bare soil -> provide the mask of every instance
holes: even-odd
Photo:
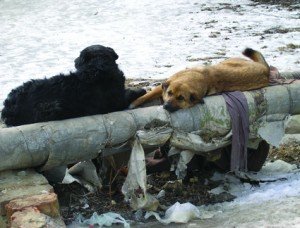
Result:
[[[85,218],[90,218],[95,211],[99,214],[109,212],[114,212],[118,213],[126,219],[138,222],[146,222],[144,218],[130,208],[129,204],[124,201],[124,197],[121,192],[121,187],[126,176],[119,175],[111,190],[108,183],[100,190],[94,193],[90,193],[83,187],[76,183],[68,185],[54,185],[55,191],[58,195],[61,208],[61,214],[64,220],[67,225],[73,222],[80,213]],[[148,181],[149,187],[148,192],[156,196],[161,190],[165,190],[165,195],[159,199],[161,205],[168,207],[177,202],[183,203],[188,202],[196,205],[211,204],[233,200],[235,197],[229,194],[212,195],[208,191],[218,186],[220,183],[209,180],[215,170],[211,166],[207,166],[202,170],[196,170],[189,172],[186,178],[178,181],[174,172],[165,171],[163,172],[150,174],[148,177]],[[159,211],[159,213],[164,214],[164,210]],[[152,220],[150,217],[147,222]]]

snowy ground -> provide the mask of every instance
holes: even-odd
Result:
[[[118,62],[128,78],[164,78],[176,71],[189,65],[200,64],[219,61],[230,56],[240,56],[241,51],[246,47],[251,47],[261,50],[270,64],[277,66],[279,70],[286,71],[299,69],[300,39],[300,10],[273,5],[263,5],[245,0],[236,1],[232,0],[170,0],[166,1],[142,0],[91,0],[87,1],[79,0],[70,1],[34,0],[0,0],[0,101],[1,105],[10,90],[23,82],[33,78],[49,77],[56,74],[74,70],[73,61],[82,49],[91,44],[100,44],[113,47],[120,57]]]
[[[214,63],[231,56],[240,56],[241,51],[246,47],[256,48],[264,54],[268,62],[283,71],[289,71],[300,70],[300,3],[296,1],[296,7],[285,7],[277,5],[264,5],[245,0],[236,1],[232,0],[170,0],[166,1],[144,0],[92,0],[88,1],[80,0],[69,1],[37,0],[0,0],[0,110],[3,101],[11,89],[30,79],[48,77],[60,73],[74,70],[73,61],[82,49],[91,44],[100,44],[112,47],[120,56],[118,63],[128,78],[165,78],[179,69],[196,64]],[[299,227],[300,221],[300,178],[299,171],[284,174],[287,180],[263,184],[259,187],[252,187],[246,184],[238,187],[239,196],[234,202],[218,205],[210,209],[215,216],[211,219],[200,221],[200,226],[209,227]],[[191,223],[190,226],[199,226],[199,223]]]
[[[247,227],[251,228],[256,227],[300,227],[300,173],[296,165],[290,165],[282,161],[278,160],[273,163],[267,163],[258,174],[252,176],[263,181],[276,181],[262,183],[258,186],[254,186],[247,183],[242,184],[240,181],[234,178],[230,177],[225,185],[216,189],[218,192],[226,190],[237,197],[233,202],[219,204],[211,206],[205,206],[201,208],[204,212],[214,215],[211,219],[201,221],[196,223],[202,227]],[[224,179],[224,175],[215,175],[216,180],[217,178]]]

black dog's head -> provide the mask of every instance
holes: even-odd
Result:
[[[86,66],[87,65],[89,65],[95,61],[101,62],[103,61],[107,62],[108,61],[115,62],[119,57],[115,51],[111,48],[109,47],[105,47],[101,45],[92,45],[82,50],[79,57],[75,59],[75,65],[76,69],[79,69]]]
[[[91,82],[95,81],[101,75],[105,75],[113,73],[120,72],[117,65],[115,61],[118,59],[118,55],[116,53],[112,48],[99,45],[92,45],[82,50],[79,57],[75,59],[75,67],[80,73],[80,78],[83,80],[88,80]]]
[[[79,69],[86,66],[86,65],[95,64],[95,62],[99,62],[100,63],[104,61],[105,62],[111,61],[112,62],[116,62],[114,61],[118,59],[118,56],[113,49],[109,47],[105,47],[101,45],[92,45],[82,50],[79,57],[75,59],[75,65],[76,69]]]

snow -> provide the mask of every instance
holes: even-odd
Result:
[[[299,44],[299,10],[290,11],[280,6],[264,5],[258,5],[246,0],[235,1],[231,0],[204,1],[190,0],[171,0],[165,1],[143,0],[92,0],[88,1],[76,0],[72,1],[32,0],[0,0],[0,63],[0,104],[4,100],[11,89],[30,79],[48,77],[61,73],[65,73],[74,70],[74,60],[82,49],[93,44],[100,44],[113,47],[120,57],[118,62],[128,78],[165,78],[178,70],[188,66],[210,62],[214,63],[231,56],[241,56],[241,51],[246,47],[251,47],[262,51],[269,63],[276,66],[283,71],[289,71],[299,69],[299,49],[282,52],[277,49],[290,43]],[[286,33],[265,34],[264,31],[277,27],[292,30]]]
[[[254,179],[264,181],[256,187],[247,183],[243,183],[237,178],[231,175],[228,176],[220,173],[215,173],[211,180],[215,181],[226,180],[224,186],[219,186],[211,191],[211,193],[218,194],[227,191],[233,195],[237,197],[234,202],[234,204],[259,203],[263,201],[274,200],[284,197],[296,196],[300,196],[300,174],[299,170],[296,165],[289,164],[281,160],[277,160],[273,162],[267,162],[263,167],[261,171],[257,173],[247,174]]]
[[[227,182],[223,187],[229,192],[238,197],[232,202],[228,202],[214,205],[202,206],[200,208],[201,213],[209,214],[209,219],[205,219],[197,222],[197,226],[202,227],[300,227],[300,172],[296,165],[289,164],[280,160],[273,162],[269,162],[264,165],[261,171],[252,175],[254,177],[261,180],[272,180],[275,182],[266,182],[262,183],[258,186],[254,186],[247,183],[242,183],[235,177],[217,173],[213,176],[212,180],[223,180],[227,178]],[[219,186],[214,191],[218,193],[222,192]]]

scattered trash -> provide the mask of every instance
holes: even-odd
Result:
[[[90,207],[89,206],[87,203],[82,207],[82,209],[86,209]]]
[[[94,212],[92,216],[88,219],[84,220],[83,216],[82,215],[78,215],[75,222],[68,227],[76,227],[84,225],[89,225],[87,226],[91,227],[91,225],[99,225],[100,227],[107,226],[111,226],[115,223],[122,224],[125,226],[123,227],[129,228],[130,226],[130,224],[120,215],[116,213],[112,212],[105,213],[100,215],[97,214],[97,212]]]
[[[187,164],[190,162],[193,157],[195,153],[191,151],[185,150],[180,153],[179,163],[178,161],[177,167],[175,172],[179,180],[180,179],[184,179],[186,175],[187,168]]]
[[[295,171],[297,169],[297,165],[293,164],[290,164],[284,161],[280,160],[277,160],[271,163],[269,162],[264,165],[261,171],[261,173],[268,174],[266,173],[272,174],[280,172],[287,172],[287,173]]]
[[[129,162],[129,167],[128,174],[124,183],[122,187],[122,192],[125,196],[125,200],[130,202],[130,206],[135,210],[143,208],[144,209],[152,211],[156,211],[159,204],[158,200],[153,196],[147,192],[146,168],[145,159],[145,154],[142,146],[137,136],[133,145],[132,151]]]
[[[90,184],[86,183],[88,182],[84,183],[80,180],[79,179],[74,177],[67,172],[66,173],[66,174],[63,180],[62,181],[63,184],[70,184],[74,182],[76,182],[83,186],[90,192],[94,192],[94,187]]]
[[[219,186],[215,188],[210,190],[211,191],[207,191],[211,194],[217,195],[222,193],[226,191],[224,190],[223,186]]]
[[[66,171],[65,177],[62,181],[63,184],[69,184],[75,182],[79,183],[91,192],[94,192],[97,188],[101,189],[102,187],[101,180],[98,176],[96,170],[96,168],[92,161],[84,161],[76,164]]]
[[[189,182],[192,183],[197,183],[198,181],[198,177],[193,177],[189,179]]]
[[[157,194],[156,198],[159,199],[165,197],[166,192],[164,191],[166,190],[162,190]]]
[[[182,190],[182,186],[183,184],[181,178],[180,180],[170,181],[167,182],[162,188],[166,190]]]
[[[166,211],[165,216],[162,220],[158,213],[154,212],[147,212],[145,216],[145,219],[147,219],[151,216],[155,216],[156,219],[160,222],[164,224],[168,224],[172,222],[179,223],[186,223],[193,219],[199,218],[200,219],[201,218],[201,214],[199,209],[194,205],[190,203],[185,203],[181,204],[177,202],[173,205]]]
[[[111,200],[111,205],[116,205],[116,201],[115,200]]]
[[[86,161],[80,162],[69,168],[68,173],[72,175],[75,175],[80,179],[90,183],[94,185],[93,186],[101,188],[102,186],[101,181],[98,176],[97,173],[96,168],[92,161],[90,160]]]

